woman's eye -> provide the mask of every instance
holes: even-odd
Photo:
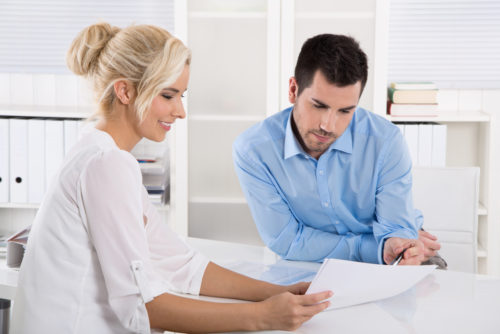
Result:
[[[168,100],[169,100],[173,97],[168,95],[167,95],[163,94],[165,95],[161,95]]]

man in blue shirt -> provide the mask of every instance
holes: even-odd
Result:
[[[294,76],[289,80],[289,100],[293,106],[270,117],[247,130],[237,138],[233,146],[233,155],[236,171],[260,235],[267,246],[285,259],[312,261],[322,261],[325,257],[375,263],[391,263],[400,253],[405,252],[400,264],[419,264],[435,255],[440,246],[435,236],[420,230],[423,220],[419,211],[414,209],[412,201],[412,164],[404,139],[398,128],[388,121],[357,106],[367,79],[367,58],[355,40],[345,36],[325,34],[316,36],[305,42],[298,58]]]

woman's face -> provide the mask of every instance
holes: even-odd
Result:
[[[187,64],[182,73],[175,83],[168,87],[163,89],[160,94],[154,98],[143,122],[138,125],[138,131],[140,136],[158,142],[163,141],[167,133],[171,128],[177,118],[183,119],[186,115],[182,101],[183,94],[187,88],[189,77],[189,66]]]

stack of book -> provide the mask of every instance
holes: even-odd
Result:
[[[431,82],[393,82],[388,89],[388,101],[387,114],[394,116],[417,116],[421,117],[426,116],[437,116],[438,112],[438,102],[437,98],[438,90],[436,85]]]

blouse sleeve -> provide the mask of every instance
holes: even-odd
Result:
[[[138,333],[150,333],[150,328],[149,320],[145,304],[155,297],[153,286],[155,277],[151,263],[146,233],[144,226],[141,192],[142,185],[140,170],[134,158],[127,152],[114,149],[100,153],[90,161],[82,174],[80,181],[80,188],[84,220],[92,243],[95,249],[108,294],[108,300],[111,308],[125,328]]]
[[[200,253],[192,248],[170,229],[166,221],[162,221],[155,206],[151,204],[148,198],[146,189],[143,186],[143,203],[147,220],[146,230],[148,238],[150,255],[152,264],[156,273],[162,278],[164,285],[169,290],[197,295],[199,294],[203,275],[208,264],[209,260]],[[157,289],[162,290],[162,286]]]

